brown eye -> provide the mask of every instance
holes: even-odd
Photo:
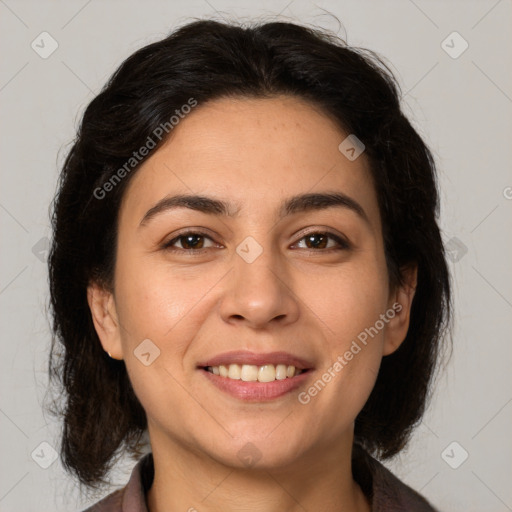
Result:
[[[329,237],[323,234],[312,234],[305,237],[303,238],[306,240],[306,244],[309,248],[322,249],[326,248],[328,241]]]
[[[329,249],[337,250],[341,250],[350,248],[349,243],[344,240],[333,233],[316,232],[305,235],[299,242],[305,241],[306,249],[313,250],[331,250]],[[329,246],[329,240],[336,242],[334,243]]]
[[[204,243],[204,239],[202,235],[192,234],[187,235],[183,235],[178,238],[179,241],[181,241],[182,248],[187,249],[198,249],[203,248]]]
[[[197,232],[188,232],[179,235],[165,244],[162,248],[173,251],[186,251],[191,252],[198,251],[202,249],[206,249],[214,245],[206,246],[205,244],[208,240],[213,243],[212,239],[203,233]]]

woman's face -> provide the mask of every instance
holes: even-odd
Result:
[[[269,99],[221,99],[197,107],[174,128],[171,138],[144,162],[128,186],[120,210],[114,292],[112,296],[92,285],[89,296],[93,311],[97,302],[108,315],[93,314],[104,349],[125,362],[135,392],[146,412],[152,444],[183,446],[234,467],[255,463],[269,467],[285,467],[352,442],[353,423],[374,386],[382,356],[395,350],[407,332],[411,291],[389,289],[377,197],[364,153],[354,160],[351,150],[342,153],[338,147],[348,135],[310,104],[288,96]],[[309,371],[293,377],[285,374],[292,363]],[[175,201],[174,196],[202,196],[206,200]],[[223,365],[230,376],[217,375],[217,367]]]

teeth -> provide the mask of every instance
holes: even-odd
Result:
[[[276,379],[278,380],[282,380],[286,378],[287,376],[287,366],[283,364],[278,364],[276,367]]]
[[[268,364],[260,366],[254,365],[247,365],[231,364],[228,366],[223,365],[204,368],[209,372],[222,377],[226,377],[235,380],[241,380],[247,382],[271,382],[275,380],[283,380],[287,378],[291,378],[302,373],[305,370],[299,370],[292,365],[278,364],[279,365]]]
[[[230,379],[239,380],[241,379],[241,367],[237,364],[230,364],[229,367],[228,372],[228,376]]]
[[[257,381],[258,379],[258,367],[254,365],[243,365],[241,368],[241,380],[242,380],[246,382]],[[230,367],[231,369],[231,364]]]
[[[276,380],[276,368],[272,365],[265,365],[260,367],[258,371],[257,380],[260,382],[271,382],[275,380]]]

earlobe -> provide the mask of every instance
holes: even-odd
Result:
[[[103,348],[107,352],[111,358],[121,360],[123,359],[122,348],[119,324],[113,294],[102,286],[95,282],[91,282],[87,289],[87,298],[93,321],[95,328]]]
[[[390,307],[395,311],[395,315],[389,322],[386,329],[386,333],[384,345],[383,355],[388,355],[396,351],[405,339],[410,325],[410,316],[412,304],[417,284],[417,265],[401,269],[403,280],[403,284],[398,286],[393,296]]]

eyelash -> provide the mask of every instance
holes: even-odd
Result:
[[[213,240],[206,232],[192,230],[181,233],[169,241],[164,243],[161,248],[167,251],[177,253],[187,253],[191,256],[201,255],[205,251],[212,248],[208,247],[199,249],[191,249],[173,248],[172,245],[180,239],[190,235],[197,235],[213,241]],[[312,235],[323,235],[336,241],[339,246],[334,248],[324,249],[305,249],[306,251],[313,252],[330,253],[334,251],[339,251],[351,249],[351,245],[348,241],[333,233],[328,231],[313,231],[303,235],[299,240],[299,242]]]

